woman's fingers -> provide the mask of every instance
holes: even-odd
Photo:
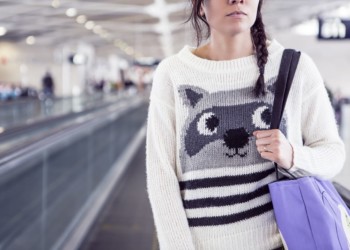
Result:
[[[286,168],[290,168],[292,164],[293,158],[293,150],[291,145],[287,139],[280,130],[273,130],[254,131],[253,134],[256,138],[256,143],[257,149],[260,154],[262,158],[275,162],[279,165]]]
[[[257,139],[260,139],[270,137],[279,132],[279,130],[275,129],[271,130],[262,130],[254,131],[253,134]]]
[[[258,146],[263,145],[267,145],[271,144],[272,141],[270,137],[269,138],[257,139],[256,141],[256,145]]]
[[[268,130],[264,131],[256,131],[252,134],[256,136],[256,146],[258,147],[258,151],[260,152],[263,151],[264,148],[262,147],[261,150],[259,149],[261,145],[262,146],[274,146],[274,142],[277,142],[278,145],[278,143],[277,138],[279,137],[275,134],[278,134],[279,130]]]

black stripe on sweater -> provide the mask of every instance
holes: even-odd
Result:
[[[267,203],[267,204],[247,210],[243,212],[235,214],[225,216],[213,217],[191,218],[188,218],[188,222],[190,227],[208,226],[212,226],[229,224],[248,219],[252,218],[265,213],[272,210],[273,209],[272,204],[272,202]]]
[[[265,185],[252,192],[244,194],[235,195],[224,197],[207,198],[190,200],[183,200],[184,208],[189,209],[199,208],[214,207],[224,206],[231,205],[239,203],[243,203],[258,197],[269,193],[269,190],[268,185]]]
[[[207,178],[187,181],[183,181],[179,183],[180,187],[180,190],[191,189],[205,188],[212,187],[218,187],[234,185],[244,184],[256,182],[261,180],[262,179],[275,172],[274,168],[273,168],[260,172],[251,174],[234,176],[228,176],[211,178]]]

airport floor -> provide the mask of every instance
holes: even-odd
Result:
[[[146,191],[145,162],[145,144],[143,143],[139,148],[137,153],[129,165],[128,169],[122,178],[120,183],[114,188],[112,196],[104,207],[93,227],[79,250],[156,250],[158,248],[151,210]]]

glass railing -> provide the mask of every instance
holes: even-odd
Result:
[[[10,127],[28,124],[40,120],[45,119],[49,117],[58,116],[70,113],[78,113],[114,100],[119,97],[129,95],[126,91],[119,93],[112,93],[108,94],[100,93],[96,93],[88,95],[84,95],[73,97],[57,98],[42,100],[36,99],[20,100],[4,103],[0,103],[0,128],[5,129]]]
[[[65,235],[91,194],[102,181],[111,167],[122,155],[127,145],[143,126],[146,120],[147,106],[144,98],[134,96],[127,102],[115,106],[113,110],[109,109],[104,113],[95,114],[93,119],[62,130],[29,145],[0,160],[0,249],[32,249],[39,250],[56,249],[59,241]]]
[[[99,101],[85,101],[85,102],[73,99],[79,104],[68,106],[71,108],[66,110],[67,112],[60,115],[57,114],[45,117],[26,124],[23,124],[8,128],[0,131],[0,159],[3,154],[7,154],[9,150],[18,150],[18,144],[21,148],[25,143],[29,144],[34,140],[47,136],[51,133],[76,124],[79,123],[93,119],[93,116],[99,112],[104,112],[108,109],[112,109],[116,106],[133,98],[136,94],[132,95],[127,93],[116,95],[108,95],[100,96]],[[84,108],[78,111],[73,109],[81,104],[85,104]]]

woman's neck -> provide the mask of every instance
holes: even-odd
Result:
[[[198,48],[194,52],[194,54],[200,57],[205,59],[217,61],[224,60],[230,60],[244,57],[249,56],[254,54],[254,46],[250,34],[250,30],[248,34],[241,34],[230,37],[226,37],[218,35],[214,33],[211,34],[210,41],[206,44]]]

